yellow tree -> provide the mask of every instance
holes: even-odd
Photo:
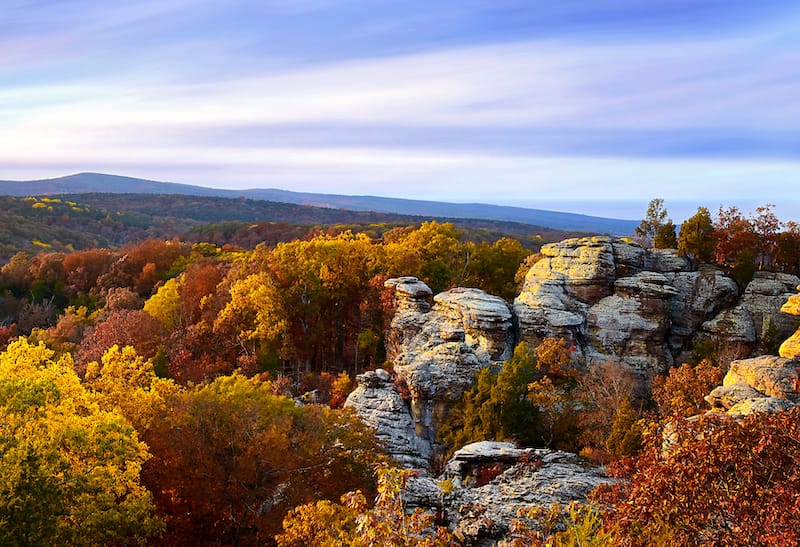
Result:
[[[280,344],[288,330],[287,314],[282,302],[283,296],[274,284],[268,272],[258,271],[233,282],[230,288],[230,299],[215,320],[213,327],[215,333],[231,333],[246,355],[254,355],[258,352],[260,344]]]
[[[156,416],[166,409],[166,398],[181,390],[173,381],[159,378],[155,374],[152,362],[138,355],[132,346],[121,347],[114,345],[106,351],[100,362],[92,362],[87,365],[84,383],[97,396],[99,405],[105,410],[117,411],[127,418],[141,435],[148,430]]]
[[[140,483],[141,466],[149,457],[147,450],[128,421],[118,413],[102,410],[95,396],[84,388],[74,370],[69,355],[53,361],[53,351],[41,344],[34,346],[23,338],[12,343],[0,357],[0,545],[93,545],[119,543],[143,543],[163,530],[163,523],[155,515],[151,495]]]
[[[400,230],[394,233],[389,233],[384,237],[390,275],[412,275],[423,279],[436,293],[448,288],[465,275],[467,252],[460,240],[462,234],[450,223],[440,223],[433,221],[422,223],[418,229],[411,231]]]
[[[144,311],[151,315],[156,319],[168,330],[172,330],[175,326],[179,318],[180,295],[179,290],[183,280],[183,276],[179,276],[168,280],[158,289],[156,293],[147,300],[144,305]]]

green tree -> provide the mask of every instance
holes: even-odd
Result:
[[[564,363],[570,362],[568,351],[563,340],[547,339],[536,349],[529,348],[524,341],[517,346],[511,359],[507,360],[495,375],[488,367],[478,372],[470,389],[464,393],[455,420],[441,431],[441,438],[455,449],[471,442],[485,440],[512,440],[527,446],[551,446],[566,436],[574,409],[570,395],[574,375]],[[540,350],[541,358],[536,357]]]
[[[611,432],[606,442],[606,447],[608,451],[612,456],[617,458],[633,455],[641,449],[641,442],[642,430],[638,422],[640,415],[634,408],[630,399],[624,399],[617,409],[612,427]]]
[[[656,249],[673,249],[677,248],[676,226],[674,224],[671,219],[666,221],[663,225],[659,227],[653,239],[653,244]]]
[[[677,248],[681,254],[688,257],[694,261],[702,263],[709,263],[713,261],[716,242],[714,226],[708,209],[704,207],[698,207],[697,212],[683,223],[681,225]]]
[[[470,242],[465,245],[469,258],[464,278],[459,281],[460,285],[478,287],[491,294],[499,296],[511,301],[518,293],[515,275],[524,259],[531,254],[529,250],[525,249],[518,240],[507,238],[501,238],[492,244],[484,243],[477,244]]]

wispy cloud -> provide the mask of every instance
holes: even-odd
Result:
[[[414,192],[427,195],[434,179],[443,199],[507,201],[582,195],[606,198],[659,194],[763,196],[774,188],[777,195],[800,174],[800,49],[790,3],[710,2],[609,0],[590,4],[571,0],[539,6],[507,0],[489,3],[444,1],[427,5],[349,0],[232,0],[226,3],[192,0],[117,3],[83,0],[44,2],[9,0],[0,12],[0,177],[57,175],[59,170],[105,170],[179,181],[233,186],[290,185],[295,189],[364,193]]]

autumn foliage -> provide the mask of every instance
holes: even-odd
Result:
[[[380,465],[376,470],[377,482],[377,493],[372,507],[361,491],[349,492],[341,497],[340,504],[325,500],[297,507],[288,514],[283,523],[283,531],[277,538],[279,547],[305,547],[309,545],[323,545],[331,547],[449,547],[458,545],[455,538],[446,527],[435,525],[435,515],[418,510],[408,514],[404,499],[404,491],[414,472]]]
[[[676,418],[652,429],[646,439],[644,450],[639,456],[616,464],[610,469],[624,481],[595,492],[595,500],[610,508],[604,526],[614,531],[619,544],[635,546],[667,545],[674,546],[714,545],[734,547],[742,545],[789,546],[800,544],[797,525],[800,520],[800,473],[797,466],[800,456],[800,410],[795,409],[770,415],[751,415],[738,421],[723,415],[706,415],[694,420]]]
[[[451,545],[455,540],[426,514],[408,514],[401,493],[410,475],[381,465],[374,436],[353,415],[341,409],[358,373],[385,360],[384,333],[393,313],[383,283],[389,277],[414,274],[438,291],[458,285],[475,286],[510,300],[537,255],[512,238],[468,242],[453,224],[429,222],[367,234],[337,227],[287,242],[278,233],[294,233],[286,226],[257,226],[240,234],[253,248],[149,239],[120,248],[16,254],[0,270],[0,416],[0,545],[86,544],[249,545]],[[800,477],[800,410],[734,421],[714,415],[685,420],[706,411],[703,396],[720,383],[724,371],[710,360],[678,367],[655,381],[651,400],[638,391],[637,380],[615,363],[578,371],[565,340],[547,338],[534,348],[521,343],[504,366],[479,372],[444,437],[453,449],[473,440],[494,439],[573,450],[603,463],[622,458],[611,467],[623,481],[596,494],[604,510],[580,508],[560,512],[551,538],[531,533],[525,539],[569,545],[567,531],[581,531],[581,544],[662,545],[796,545]],[[758,268],[800,273],[800,229],[796,223],[780,224],[766,205],[747,218],[735,208],[721,209],[714,220],[705,208],[681,225],[680,236],[658,200],[639,233],[658,247],[675,247],[695,262],[716,262],[744,285]],[[224,226],[209,228],[223,238]]]

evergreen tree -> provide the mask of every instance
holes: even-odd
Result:
[[[677,248],[681,254],[701,263],[708,263],[713,261],[716,244],[716,240],[711,216],[707,208],[698,206],[697,213],[688,219],[681,225]]]

